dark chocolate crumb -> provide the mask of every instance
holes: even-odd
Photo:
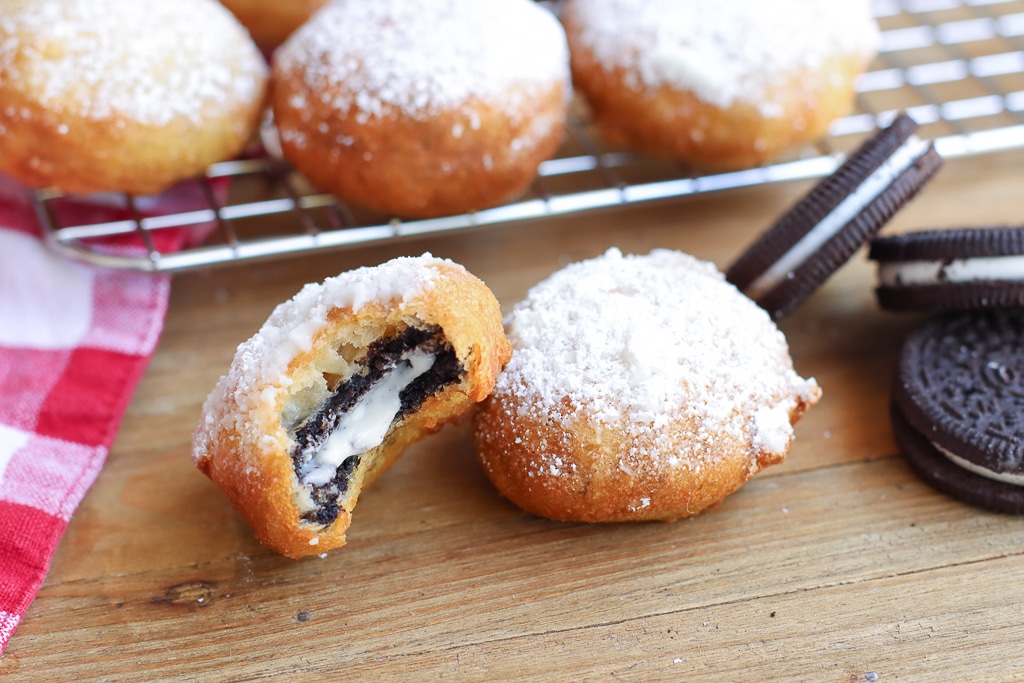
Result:
[[[340,507],[337,502],[347,491],[353,473],[361,461],[360,456],[353,455],[345,459],[337,469],[334,478],[326,484],[320,487],[312,487],[311,496],[317,507],[312,511],[306,513],[302,516],[304,520],[324,525],[332,524],[340,513]]]
[[[776,616],[776,612],[774,611],[772,611],[769,616],[772,618],[774,618]]]
[[[396,417],[396,421],[414,412],[430,397],[440,392],[444,387],[461,379],[463,370],[453,350],[444,347],[436,353],[432,368],[409,384],[400,394],[401,408]]]

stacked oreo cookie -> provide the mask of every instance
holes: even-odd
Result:
[[[879,284],[875,292],[880,306],[891,311],[954,311],[994,308],[1024,307],[1024,227],[996,227],[952,230],[923,231],[872,240],[869,257],[878,263]]]
[[[891,409],[894,437],[911,466],[925,481],[943,492],[980,507],[1007,513],[1024,514],[1024,309],[991,308],[939,316],[907,337],[900,356]]]
[[[926,481],[939,490],[977,506],[1005,513],[1024,514],[1024,227],[1001,227],[918,232],[873,240],[869,256],[878,263],[879,283],[876,290],[879,305],[888,310],[935,312],[942,314],[907,337],[901,352],[891,407],[894,437],[912,467]]]

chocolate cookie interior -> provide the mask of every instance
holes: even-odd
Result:
[[[386,442],[388,435],[429,398],[463,379],[464,369],[439,328],[410,327],[379,337],[360,350],[347,346],[338,349],[340,365],[322,370],[323,384],[328,393],[309,410],[286,410],[283,421],[294,443],[291,455],[298,484],[302,520],[326,526],[336,521],[348,493],[372,465],[374,452]]]

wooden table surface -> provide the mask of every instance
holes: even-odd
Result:
[[[714,511],[674,523],[591,525],[558,523],[526,515],[497,495],[476,463],[468,426],[450,427],[417,445],[359,499],[347,546],[322,559],[288,560],[261,547],[218,489],[191,466],[188,443],[203,400],[230,362],[236,345],[254,332],[276,304],[294,294],[303,283],[402,254],[432,253],[457,260],[489,283],[506,311],[536,282],[567,262],[597,255],[613,245],[640,254],[660,246],[680,249],[725,266],[811,183],[752,188],[494,230],[175,276],[164,338],[131,404],[105,468],[70,524],[46,581],[0,662],[3,680],[255,680],[279,675],[330,680],[613,680],[1006,681],[1024,677],[1024,520],[971,508],[930,489],[907,468],[892,439],[887,411],[890,381],[901,339],[923,319],[881,312],[873,300],[874,268],[861,252],[784,324],[798,372],[819,379],[825,397],[799,424],[788,461],[761,473]],[[992,224],[1024,221],[1024,150],[950,161],[931,185],[888,226],[888,233],[935,226]]]

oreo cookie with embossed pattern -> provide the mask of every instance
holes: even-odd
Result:
[[[933,487],[979,507],[1007,513],[1024,514],[1024,309],[993,309],[941,316],[908,336],[901,352],[892,405],[894,437],[913,468]]]
[[[1024,227],[994,227],[969,229],[924,231],[872,240],[869,257],[878,263],[878,283],[876,294],[880,306],[891,311],[945,311],[1024,306]]]
[[[942,160],[930,142],[920,139],[914,134],[918,126],[908,115],[900,114],[891,125],[873,136],[830,176],[825,179],[783,216],[728,268],[726,278],[760,305],[776,320],[791,312],[809,296],[862,246],[867,243],[898,210],[915,195],[942,165]]]

